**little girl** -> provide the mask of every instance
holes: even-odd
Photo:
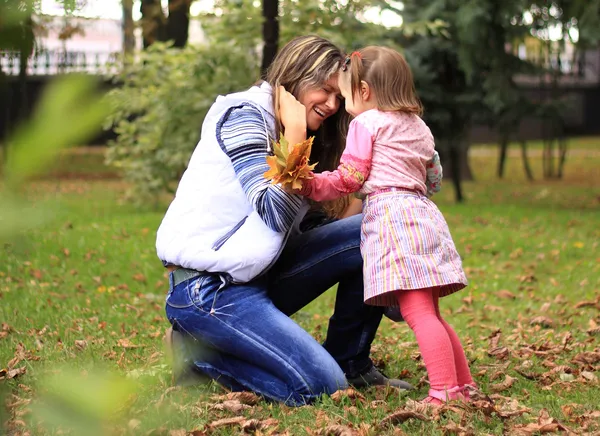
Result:
[[[364,282],[365,302],[372,305],[399,306],[402,316],[415,334],[430,382],[429,396],[423,401],[437,405],[452,399],[465,400],[474,384],[460,340],[450,325],[441,317],[438,300],[465,287],[467,280],[458,254],[443,215],[426,194],[439,189],[433,176],[433,183],[427,184],[427,170],[438,172],[432,160],[436,155],[432,134],[420,117],[422,108],[415,92],[411,70],[404,58],[396,51],[383,47],[368,47],[347,56],[338,80],[347,111],[355,117],[349,128],[346,147],[337,171],[313,174],[313,179],[303,180],[303,187],[296,192],[317,201],[331,200],[357,191],[364,196],[361,248],[364,261]]]

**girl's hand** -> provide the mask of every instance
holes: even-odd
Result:
[[[284,129],[284,136],[290,145],[301,143],[306,139],[306,109],[304,105],[300,103],[297,99],[282,86],[279,86],[278,90],[279,96],[278,100],[279,102],[279,117]]]

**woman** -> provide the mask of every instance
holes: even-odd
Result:
[[[247,91],[217,98],[204,120],[200,141],[181,180],[176,194],[157,233],[157,254],[170,271],[170,290],[166,300],[167,316],[173,327],[172,345],[186,367],[215,380],[233,390],[252,390],[268,398],[294,405],[303,405],[324,394],[353,385],[391,384],[403,388],[411,388],[407,383],[388,379],[375,369],[369,357],[371,345],[382,316],[382,308],[364,306],[362,299],[362,262],[359,249],[361,216],[338,220],[324,220],[313,204],[311,218],[305,217],[310,206],[300,197],[288,193],[264,179],[271,142],[283,134],[291,145],[307,139],[307,129],[316,136],[311,159],[319,162],[320,170],[334,169],[344,145],[342,128],[348,124],[338,112],[340,100],[336,77],[344,55],[331,42],[315,36],[304,36],[290,41],[277,55],[264,82]],[[337,300],[324,345],[319,344],[289,317],[339,281]],[[340,214],[346,203],[320,206],[331,214]]]

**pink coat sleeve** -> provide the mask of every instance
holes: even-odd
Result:
[[[349,128],[346,143],[346,147],[341,157],[339,167],[334,171],[328,171],[317,174],[313,174],[314,178],[304,181],[300,194],[308,197],[316,201],[324,201],[336,199],[359,191],[368,177],[371,167],[373,140],[373,136],[365,126],[354,119]]]

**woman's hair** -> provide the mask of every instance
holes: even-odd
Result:
[[[334,74],[338,73],[345,57],[342,51],[328,40],[317,36],[310,35],[297,37],[291,40],[280,50],[267,71],[265,79],[273,88],[273,107],[278,109],[278,87],[282,86],[298,99],[302,93],[314,88],[321,88]],[[311,162],[318,162],[316,172],[331,171],[337,168],[342,153],[345,146],[346,135],[349,123],[349,117],[343,109],[325,120],[319,130],[310,134],[315,136],[311,156]],[[323,209],[332,216],[339,215],[350,201],[346,198],[339,201],[323,203]],[[276,112],[276,124],[277,132],[281,132],[282,128],[277,109]]]
[[[353,99],[361,88],[361,81],[366,82],[374,94],[378,109],[385,111],[400,111],[422,115],[423,110],[422,105],[417,96],[410,67],[402,55],[393,49],[379,46],[369,46],[353,53],[345,59],[344,66],[345,74],[349,74]]]

